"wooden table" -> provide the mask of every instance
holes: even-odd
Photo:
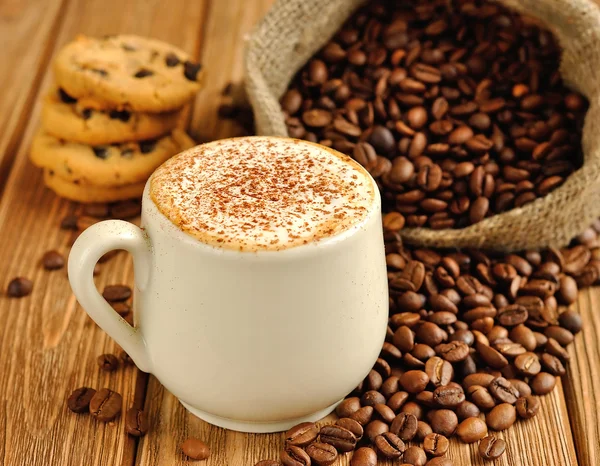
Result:
[[[42,253],[53,248],[68,254],[69,234],[57,227],[63,215],[78,210],[78,206],[58,198],[43,186],[41,172],[33,167],[27,157],[33,132],[39,125],[40,99],[52,81],[49,67],[53,54],[79,32],[95,35],[124,32],[156,37],[178,45],[201,59],[207,70],[207,84],[197,98],[189,117],[190,133],[200,141],[235,135],[235,124],[216,118],[222,88],[230,81],[239,81],[242,76],[242,54],[244,37],[268,8],[272,0],[174,0],[167,2],[140,0],[0,0],[0,39],[3,61],[0,70],[0,373],[0,466],[49,466],[178,465],[188,464],[177,447],[188,435],[205,439],[214,451],[206,465],[252,466],[260,459],[278,457],[282,435],[245,435],[215,428],[188,414],[172,395],[155,380],[131,367],[111,373],[100,372],[95,361],[98,354],[115,351],[116,345],[83,313],[70,290],[65,270],[47,273],[39,264]],[[565,465],[600,466],[600,345],[597,340],[600,333],[600,289],[583,291],[577,306],[583,317],[585,330],[568,350],[572,358],[568,374],[551,395],[543,398],[543,411],[533,420],[522,422],[499,435],[508,441],[508,452],[495,464],[517,466]],[[145,406],[151,422],[150,433],[139,441],[125,434],[122,417],[107,425],[69,412],[64,401],[72,389],[84,385],[95,387],[107,386],[122,393],[125,405]],[[104,265],[97,281],[99,287],[112,283],[132,282],[132,269],[128,257],[122,253]],[[32,296],[14,300],[3,294],[9,279],[23,275],[35,281]],[[450,454],[456,466],[481,465],[475,445],[467,446],[453,440]],[[338,464],[349,464],[347,455]]]

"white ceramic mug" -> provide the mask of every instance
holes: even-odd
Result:
[[[271,432],[285,430],[299,422],[322,418],[367,375],[379,354],[385,335],[388,316],[388,292],[379,193],[375,186],[375,199],[365,219],[339,234],[316,242],[279,251],[240,252],[210,246],[183,232],[161,213],[149,195],[149,181],[143,195],[141,228],[124,221],[112,220],[100,222],[84,231],[73,246],[69,259],[69,277],[75,295],[88,314],[126,351],[141,370],[151,373],[195,415],[215,425],[244,432]],[[134,301],[134,328],[118,315],[97,291],[93,279],[93,267],[101,256],[114,249],[125,249],[133,255],[135,278]]]

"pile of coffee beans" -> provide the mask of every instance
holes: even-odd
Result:
[[[396,221],[411,227],[459,228],[474,224],[488,217],[531,202],[560,186],[568,175],[582,165],[581,129],[588,102],[581,96],[565,88],[558,72],[559,50],[552,35],[530,20],[509,11],[497,4],[474,0],[383,1],[373,0],[357,11],[342,28],[298,73],[280,100],[290,136],[318,142],[352,156],[372,174],[381,188],[385,212],[397,211]]]
[[[570,247],[512,254],[486,253],[478,250],[456,251],[437,251],[404,246],[388,218],[392,212],[384,218],[390,301],[390,316],[386,340],[376,364],[356,390],[337,407],[338,421],[319,429],[312,423],[302,423],[286,433],[281,462],[261,462],[256,466],[300,466],[331,464],[337,456],[356,449],[350,464],[354,466],[376,465],[378,456],[417,466],[451,466],[452,461],[444,456],[448,449],[448,439],[455,436],[463,443],[480,442],[478,452],[486,460],[498,458],[506,449],[506,443],[490,432],[506,430],[519,419],[531,419],[541,408],[538,396],[550,393],[554,388],[557,376],[564,376],[570,356],[566,349],[582,327],[582,318],[570,307],[577,299],[579,289],[598,284],[600,275],[600,220],[581,234]]]

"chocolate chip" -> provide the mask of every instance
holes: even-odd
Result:
[[[74,98],[61,88],[59,88],[58,91],[60,99],[65,103],[70,104],[77,102],[77,99]]]
[[[131,115],[131,113],[125,110],[121,111],[115,110],[111,110],[109,113],[109,117],[112,119],[117,119],[121,121],[126,122],[130,119]]]
[[[84,120],[88,120],[92,116],[93,110],[89,108],[85,108],[81,110],[81,116]]]
[[[103,77],[107,77],[109,73],[105,70],[96,68],[90,68],[89,70]]]
[[[192,81],[196,81],[198,72],[199,72],[202,66],[201,64],[192,62],[187,60],[184,64],[184,75],[188,80]]]
[[[134,74],[134,77],[137,78],[142,78],[154,75],[154,72],[150,70],[143,68],[142,68]]]
[[[154,149],[156,145],[156,141],[154,140],[146,140],[144,141],[140,141],[139,144],[140,150],[142,154],[146,154],[152,152]]]
[[[95,156],[101,159],[106,159],[109,157],[109,153],[108,146],[95,146],[97,147],[92,147],[93,153],[94,151]]]
[[[168,67],[172,67],[177,66],[180,62],[179,58],[173,53],[170,53],[166,55],[165,59],[165,63]]]

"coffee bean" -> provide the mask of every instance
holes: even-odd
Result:
[[[91,399],[93,398],[97,391],[88,387],[82,387],[73,391],[69,397],[67,401],[67,405],[70,410],[76,413],[81,413],[88,412]]]
[[[522,374],[526,376],[533,376],[540,372],[541,366],[538,356],[535,353],[527,352],[516,357],[514,363],[514,367]]]
[[[415,446],[411,446],[406,449],[403,456],[402,460],[405,464],[409,464],[415,466],[425,466],[427,461],[427,457],[425,452],[422,448]]]
[[[107,285],[104,289],[102,294],[105,299],[110,302],[114,302],[125,301],[131,297],[131,288],[125,285]]]
[[[409,393],[417,393],[423,391],[429,382],[429,378],[426,372],[418,370],[413,370],[405,373],[401,376],[400,381],[403,388]]]
[[[465,395],[463,390],[461,386],[456,387],[449,385],[437,387],[434,391],[433,396],[434,402],[441,407],[456,407],[465,400]]]
[[[579,313],[574,310],[566,310],[559,315],[558,319],[561,326],[569,331],[573,334],[576,334],[580,332],[583,326],[582,319]],[[563,285],[561,280],[561,291]]]
[[[372,406],[365,406],[350,414],[348,417],[358,422],[364,426],[369,423],[373,415],[374,409]]]
[[[473,403],[469,401],[464,401],[456,407],[456,413],[459,420],[462,421],[466,419],[471,417],[475,417],[479,416],[480,412],[479,408]]]
[[[91,399],[89,404],[89,408],[91,415],[100,421],[105,422],[111,421],[120,414],[122,407],[122,398],[120,394],[109,389],[103,388],[95,393]]]
[[[443,435],[447,437],[451,437],[454,433],[458,425],[458,419],[456,415],[453,411],[446,409],[440,409],[433,412],[430,420],[430,424],[434,432]]]
[[[364,435],[364,431],[363,427],[360,423],[355,420],[348,418],[341,418],[336,421],[336,425],[337,425],[346,429],[353,433],[357,440],[360,441]]]
[[[11,280],[8,285],[7,290],[7,296],[19,298],[27,296],[32,293],[33,286],[33,282],[25,277],[18,277]]]
[[[321,442],[329,444],[335,447],[338,451],[343,452],[351,451],[356,447],[357,440],[352,432],[338,425],[331,425],[327,426],[323,426],[320,431],[320,438]]]
[[[544,395],[549,393],[553,390],[556,383],[556,380],[554,376],[546,372],[540,372],[530,381],[530,385],[534,393],[538,395]]]
[[[43,267],[47,270],[56,270],[60,269],[64,267],[65,261],[63,255],[57,251],[53,250],[45,253],[42,259]]]
[[[377,455],[372,448],[365,447],[361,447],[354,452],[350,461],[350,466],[377,466]]]
[[[394,412],[398,412],[408,399],[409,395],[408,393],[403,391],[399,391],[390,397],[386,403]]]
[[[467,443],[473,443],[481,439],[487,435],[487,426],[484,421],[477,417],[469,417],[461,422],[456,429],[456,433],[462,442]]]
[[[538,412],[541,405],[539,399],[536,397],[528,395],[530,396],[523,396],[517,400],[516,405],[516,409],[520,417],[527,419],[534,417]]]
[[[494,407],[490,412],[486,414],[486,422],[488,427],[494,430],[499,431],[504,430],[513,425],[516,420],[516,412],[515,407],[507,403],[503,403]]]
[[[125,421],[125,428],[128,434],[136,437],[140,437],[145,435],[148,431],[148,424],[147,417],[144,411],[134,408],[132,408],[127,411]]]
[[[103,354],[97,357],[97,362],[99,366],[102,370],[111,372],[116,370],[119,366],[119,360],[115,355],[111,354]]]
[[[449,362],[454,363],[465,360],[469,355],[469,347],[465,342],[454,341],[449,343],[437,345],[435,349],[437,354],[439,355]]]
[[[361,408],[360,399],[357,397],[351,397],[347,398],[337,405],[336,410],[336,414],[341,418],[347,417],[359,410]]]
[[[311,444],[306,447],[306,453],[310,458],[312,463],[316,465],[323,466],[327,466],[333,464],[337,458],[338,454],[336,448],[326,443],[316,442]]]
[[[301,448],[297,446],[287,444],[281,452],[280,455],[281,461],[284,466],[311,466],[311,459],[307,453]],[[199,459],[206,459],[204,458],[196,458]],[[184,453],[186,453],[184,449]]]
[[[436,433],[431,433],[424,438],[423,443],[423,448],[427,455],[436,457],[445,455],[449,447],[449,443],[448,439],[444,436]]]
[[[478,447],[479,454],[483,459],[490,460],[494,460],[500,457],[504,452],[506,448],[506,444],[505,441],[494,436],[486,436],[480,443]]]
[[[463,387],[465,390],[472,386],[476,385],[482,387],[487,388],[496,377],[491,374],[480,372],[482,373],[478,373],[466,376],[463,381]]]
[[[476,348],[479,354],[485,363],[491,367],[496,369],[500,369],[508,365],[508,361],[501,353],[494,349],[489,346],[479,342],[476,344]]]
[[[467,394],[475,405],[482,410],[486,411],[494,407],[496,403],[494,399],[490,393],[487,388],[477,385],[472,385],[466,389]]]
[[[499,401],[505,403],[514,404],[517,400],[520,394],[518,390],[507,380],[503,377],[497,377],[489,384],[488,389],[491,394]]]
[[[377,404],[373,406],[374,408],[374,413],[385,422],[389,424],[392,422],[396,415],[390,407],[385,404]]]
[[[317,437],[319,433],[319,430],[315,424],[311,422],[305,422],[297,425],[288,430],[285,434],[285,440],[287,444],[292,445],[303,447],[313,442]]]
[[[385,433],[389,431],[389,425],[381,420],[371,420],[371,422],[365,426],[364,430],[364,434],[372,443],[376,437]]]
[[[447,385],[452,380],[454,373],[454,369],[450,363],[436,356],[435,356],[428,359],[425,365],[425,371],[431,383],[437,387]]]
[[[396,435],[391,432],[387,432],[375,437],[374,442],[373,442],[377,451],[386,458],[391,459],[397,459],[401,457],[406,449],[404,442]]]
[[[430,425],[425,422],[421,421],[418,421],[417,427],[417,431],[414,438],[418,441],[423,441],[427,435],[431,434],[433,432]]]
[[[416,416],[413,414],[402,412],[397,415],[393,421],[390,426],[390,430],[393,434],[397,435],[404,441],[408,441],[412,440],[416,433],[417,429],[417,425],[418,421]]]
[[[437,457],[428,461],[425,466],[453,466],[454,464],[451,459],[444,457]]]
[[[400,351],[405,352],[409,352],[413,349],[414,345],[414,335],[412,331],[409,327],[405,326],[401,326],[396,330],[394,334],[393,343]]]

